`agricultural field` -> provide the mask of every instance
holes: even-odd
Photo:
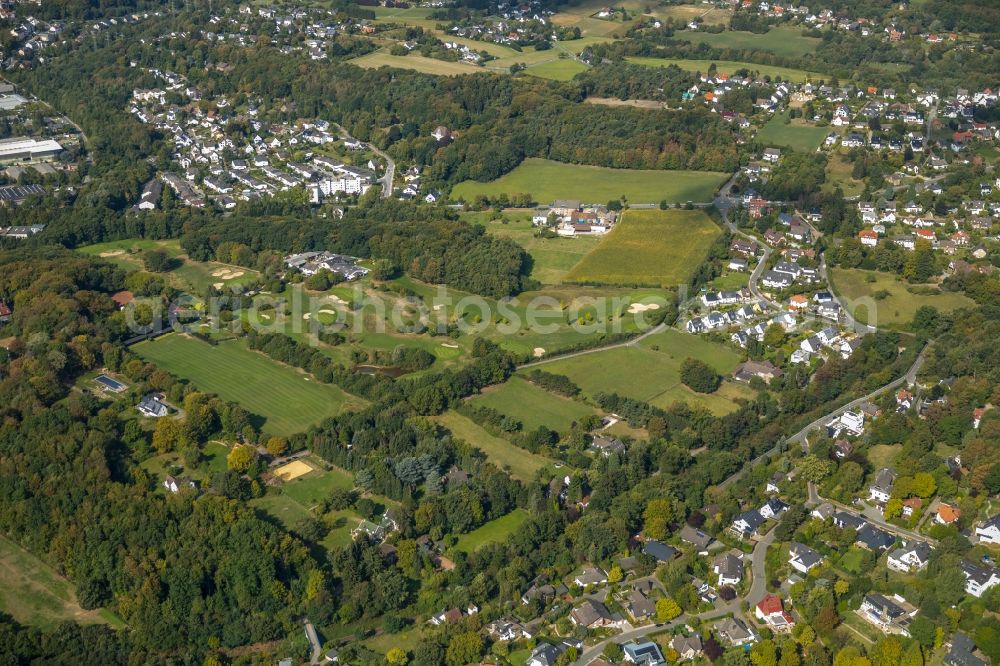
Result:
[[[631,203],[657,203],[663,200],[671,202],[710,202],[717,189],[730,175],[717,172],[641,170],[617,169],[585,165],[576,165],[529,157],[513,170],[491,182],[466,181],[455,186],[451,194],[452,198],[470,200],[481,194],[489,196],[504,194],[529,193],[536,202],[545,203],[562,198],[576,199],[589,203],[604,203],[624,195]]]
[[[137,354],[170,372],[190,380],[202,391],[218,394],[224,399],[239,403],[255,415],[263,418],[262,429],[273,435],[290,435],[346,410],[362,407],[364,401],[334,386],[316,383],[309,375],[276,362],[263,355],[250,350],[239,341],[224,341],[214,346],[195,338],[177,334],[169,334],[154,340],[140,343],[132,348]]]
[[[562,433],[569,430],[572,424],[586,417],[597,413],[594,409],[578,401],[549,392],[519,377],[513,377],[506,383],[489,389],[484,394],[473,401],[473,405],[490,407],[521,422],[525,431],[534,430],[541,426],[545,426]]]
[[[385,51],[378,51],[348,61],[362,68],[375,69],[385,66],[401,69],[408,69],[427,74],[447,76],[453,76],[478,73],[484,71],[482,68],[465,62],[455,62],[436,59],[413,54],[402,56],[393,55]]]
[[[891,274],[865,270],[832,268],[830,274],[832,286],[844,305],[860,323],[906,330],[918,308],[925,305],[932,306],[943,312],[949,312],[965,307],[974,307],[975,303],[964,294],[949,292],[939,292],[928,294],[910,292],[906,282]],[[852,302],[863,298],[866,303],[856,303],[852,308]],[[869,308],[868,303],[874,304],[874,312]],[[923,285],[921,289],[934,288]]]
[[[815,151],[821,144],[833,128],[813,125],[799,119],[795,119],[788,123],[784,122],[787,116],[783,113],[774,115],[761,129],[757,135],[757,141],[766,146],[774,146],[785,147],[800,151]]]
[[[395,23],[424,28],[426,30],[434,30],[439,21],[427,18],[434,9],[422,7],[415,7],[401,8],[377,6],[366,6],[362,9],[373,11],[376,17],[376,23]]]
[[[686,71],[706,73],[714,62],[719,73],[732,74],[744,69],[774,78],[780,77],[784,80],[803,82],[812,78],[822,78],[821,74],[807,72],[803,70],[745,62],[718,60],[676,59],[648,57],[628,57],[628,61],[636,64],[654,67],[666,67],[673,64]]]
[[[586,254],[600,242],[600,236],[584,235],[571,237],[545,238],[536,235],[536,228],[532,225],[530,212],[506,210],[500,218],[494,218],[492,212],[462,214],[463,218],[472,223],[483,224],[489,232],[495,235],[512,239],[528,252],[533,261],[531,277],[544,284],[561,284],[564,275]]]
[[[721,374],[727,374],[739,363],[740,357],[729,348],[674,329],[667,329],[661,333],[648,337],[637,347],[622,347],[555,361],[542,366],[545,371],[568,376],[588,395],[614,392],[648,402],[659,407],[666,407],[679,400],[705,408],[717,414],[724,414],[737,409],[736,399],[753,397],[752,391],[743,386],[725,382],[715,394],[698,394],[680,383],[680,365],[689,356],[704,361]]]
[[[541,78],[559,81],[566,81],[570,80],[578,74],[586,70],[588,66],[576,60],[565,58],[559,58],[532,66],[524,70],[525,74]]]
[[[801,29],[793,27],[777,27],[764,34],[727,30],[720,33],[712,33],[696,31],[684,31],[677,34],[678,39],[697,44],[706,44],[712,48],[744,49],[770,52],[780,56],[795,57],[814,52],[822,40],[818,38],[802,36]]]
[[[733,13],[730,9],[704,5],[680,4],[678,5],[668,5],[654,9],[651,15],[662,20],[671,18],[676,22],[687,23],[699,17],[704,25],[727,25]]]
[[[524,481],[531,481],[540,469],[550,465],[553,461],[543,456],[535,454],[516,446],[503,438],[493,436],[471,420],[455,412],[450,411],[433,419],[450,430],[455,437],[484,452],[490,461],[502,469],[507,469],[512,477]]]
[[[523,509],[519,508],[506,515],[488,522],[471,532],[460,536],[455,546],[457,550],[467,553],[474,552],[484,545],[491,543],[503,542],[520,528],[528,518],[528,513]]]
[[[0,611],[8,614],[22,624],[52,632],[61,623],[67,621],[85,624],[97,624],[104,623],[120,625],[121,621],[111,613],[102,609],[88,611],[81,608],[76,598],[73,585],[49,565],[6,537],[0,536]]]
[[[707,214],[700,210],[629,210],[596,248],[584,257],[565,277],[567,282],[597,284],[661,286],[665,288],[687,283],[698,264],[703,261],[720,230]]]

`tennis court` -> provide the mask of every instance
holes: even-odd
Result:
[[[124,383],[118,381],[104,374],[101,374],[96,377],[94,381],[101,385],[103,389],[113,392],[123,392],[127,387]]]

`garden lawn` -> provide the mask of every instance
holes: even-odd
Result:
[[[507,383],[492,388],[486,393],[474,400],[474,405],[490,407],[521,422],[525,431],[534,430],[542,425],[558,432],[568,431],[573,423],[581,421],[584,417],[595,414],[595,410],[582,403],[572,399],[554,394],[518,377],[513,377]]]
[[[495,543],[504,541],[521,527],[528,518],[528,513],[523,509],[519,508],[506,515],[488,522],[469,533],[459,536],[455,548],[463,552],[470,553],[489,543]]]
[[[526,193],[536,202],[548,204],[557,199],[575,199],[588,203],[605,203],[624,195],[631,203],[657,203],[663,200],[670,202],[710,202],[718,188],[730,175],[721,172],[617,169],[586,165],[577,165],[536,158],[528,158],[513,170],[491,182],[466,181],[455,186],[451,194],[452,198],[470,201],[480,194],[489,196]]]
[[[280,494],[270,494],[249,501],[250,505],[261,510],[281,523],[285,529],[290,530],[300,521],[313,515],[307,509],[290,497]]]
[[[715,63],[720,74],[734,74],[739,71],[745,69],[752,72],[758,72],[762,75],[776,77],[796,82],[803,82],[811,78],[822,77],[822,75],[801,70],[782,67],[745,62],[718,60],[675,59],[648,57],[630,57],[626,60],[635,64],[657,67],[666,67],[673,64],[686,71],[706,73],[712,63]]]
[[[76,598],[73,585],[47,564],[11,540],[0,536],[0,611],[9,614],[19,623],[52,632],[64,620],[84,624],[108,623],[120,625],[121,621],[111,613],[100,609],[87,611],[81,608]]]
[[[697,31],[684,31],[676,34],[678,39],[697,44],[706,44],[714,48],[727,48],[745,50],[767,51],[777,55],[795,57],[814,52],[822,40],[818,38],[801,36],[801,29],[777,27],[763,34],[748,32],[727,30],[720,33],[712,33]]]
[[[931,294],[912,293],[908,289],[908,284],[893,274],[857,269],[831,268],[830,273],[833,288],[843,304],[859,322],[884,327],[904,329],[908,328],[917,309],[925,305],[936,307],[940,312],[949,312],[966,307],[973,307],[976,303],[963,294],[951,292],[939,292]],[[889,294],[883,298],[876,300],[875,295],[883,291]],[[875,281],[869,282],[869,277]]]
[[[691,357],[704,361],[721,374],[728,374],[740,360],[738,355],[729,348],[674,329],[668,329],[660,333],[646,338],[636,347],[621,347],[551,362],[541,367],[544,371],[568,376],[588,395],[593,396],[599,393],[616,393],[664,407],[679,400],[703,407],[717,414],[724,414],[736,410],[736,398],[750,398],[754,394],[748,388],[725,382],[715,394],[697,394],[680,382],[680,366],[685,359]]]
[[[853,164],[840,155],[835,153],[830,155],[826,172],[826,179],[822,187],[823,192],[834,192],[838,186],[843,192],[845,196],[856,196],[862,193],[864,189],[864,180],[855,180],[852,176]]]
[[[195,338],[177,334],[169,334],[160,338],[135,345],[133,351],[171,373],[190,380],[202,391],[217,394],[224,399],[238,403],[254,414],[263,417],[262,429],[271,434],[286,436],[301,431],[327,418],[364,405],[364,401],[343,391],[336,386],[321,384],[305,373],[272,360],[262,354],[250,350],[240,341],[225,341],[213,346]]]
[[[761,129],[757,135],[757,141],[763,145],[790,148],[799,151],[815,151],[823,142],[832,129],[831,127],[822,127],[811,125],[799,119],[795,119],[786,124],[784,114],[775,114]]]
[[[667,288],[687,283],[696,267],[704,260],[713,242],[721,233],[719,227],[702,210],[629,210],[595,249],[585,256],[564,278],[568,282],[630,286],[655,286]]]
[[[525,481],[531,481],[540,469],[551,463],[549,459],[516,446],[508,441],[490,434],[471,420],[455,412],[450,411],[434,419],[452,432],[455,437],[483,451],[489,460],[502,469],[508,469],[512,477]]]

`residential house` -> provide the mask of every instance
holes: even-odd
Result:
[[[699,634],[693,634],[689,636],[675,636],[670,643],[671,649],[677,653],[679,660],[693,660],[701,655],[703,650],[703,643]]]
[[[619,439],[598,435],[593,437],[589,449],[600,453],[606,457],[616,453],[624,453],[626,450],[626,445]]]
[[[757,529],[766,522],[766,518],[762,516],[758,510],[754,509],[741,513],[731,524],[730,529],[734,534],[742,538],[748,538],[756,533]]]
[[[896,549],[889,554],[887,560],[887,566],[892,570],[903,573],[909,573],[920,570],[926,567],[929,561],[931,550],[928,544],[923,542],[912,542]]]
[[[533,599],[537,598],[541,600],[543,604],[547,604],[556,598],[568,593],[568,589],[560,583],[554,585],[536,581],[521,597],[522,604],[527,604]]]
[[[986,591],[1000,583],[1000,573],[996,568],[980,566],[964,559],[961,563],[962,571],[966,578],[965,588],[966,592],[978,598],[982,596]]]
[[[757,361],[749,360],[736,366],[732,373],[733,378],[737,381],[748,382],[755,377],[762,379],[766,384],[775,378],[779,378],[783,375],[783,371],[769,361]]]
[[[606,572],[597,567],[585,567],[574,579],[574,583],[581,587],[586,587],[590,585],[596,585],[606,583],[608,580]]]
[[[733,550],[718,556],[713,562],[713,571],[718,577],[718,583],[720,586],[731,585],[737,585],[743,580],[744,572],[744,564],[741,552]]]
[[[170,493],[177,493],[184,488],[197,489],[197,483],[188,477],[176,477],[169,475],[164,478],[163,485]]]
[[[761,516],[766,519],[776,519],[780,514],[789,509],[789,505],[782,501],[776,498],[772,498],[766,501],[758,511]]]
[[[960,632],[956,632],[950,641],[949,650],[944,659],[945,666],[988,666],[986,659],[981,656],[972,640],[965,634]]]
[[[870,524],[866,523],[857,531],[855,544],[877,554],[889,549],[895,542],[895,538],[892,534],[877,528]]]
[[[840,460],[844,460],[853,455],[854,449],[853,445],[848,440],[840,439],[834,443],[833,448],[834,456]]]
[[[648,555],[654,558],[658,563],[667,562],[678,556],[679,552],[674,548],[657,540],[647,539],[643,544],[643,552]]]
[[[160,397],[154,394],[149,394],[141,399],[136,408],[145,416],[152,418],[158,418],[163,417],[169,414],[169,407],[162,401]]]
[[[891,497],[893,485],[897,477],[896,472],[890,468],[882,468],[877,473],[874,480],[869,488],[869,499],[881,503],[887,502]]]
[[[655,603],[641,592],[639,590],[633,589],[629,594],[626,600],[627,610],[634,619],[638,621],[647,619],[655,614]]]
[[[934,522],[941,525],[950,525],[956,523],[961,516],[961,510],[948,504],[940,503],[934,517]]]
[[[794,620],[790,614],[784,610],[781,598],[773,594],[768,594],[756,605],[754,613],[756,618],[770,628],[773,632],[788,632],[794,625]]]
[[[641,643],[632,642],[626,643],[621,646],[623,650],[625,662],[642,666],[659,666],[667,663],[658,644],[648,640]]]
[[[823,556],[813,549],[800,543],[794,542],[789,545],[789,563],[791,567],[804,574],[808,573],[810,570],[820,565],[823,561]]]
[[[980,543],[995,544],[1000,544],[1000,513],[999,513],[982,522],[976,527],[975,534]]]
[[[695,528],[685,524],[680,531],[679,535],[682,541],[693,545],[699,554],[707,555],[709,548],[714,541],[713,537]]]
[[[614,622],[609,611],[603,603],[588,599],[570,613],[570,620],[574,625],[590,629],[608,626]]]
[[[554,666],[559,658],[570,646],[566,643],[553,644],[549,643],[539,643],[532,651],[526,663],[526,666]]]
[[[919,610],[899,595],[889,597],[879,594],[868,594],[864,598],[858,612],[860,616],[886,634],[898,634],[909,637],[908,625]]]
[[[751,627],[738,618],[727,618],[714,625],[715,633],[727,644],[733,647],[737,647],[753,643],[757,640],[757,636]]]

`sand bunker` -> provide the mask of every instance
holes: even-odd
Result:
[[[533,355],[537,358],[542,357],[545,353],[545,349],[540,347],[536,347],[533,351]]]
[[[313,471],[313,467],[306,463],[300,460],[296,460],[279,467],[274,470],[274,475],[285,481],[290,481]]]
[[[227,268],[220,268],[212,272],[210,276],[220,278],[223,280],[231,280],[242,276],[246,273],[244,271]]]
[[[225,286],[223,282],[217,282],[212,285],[215,289],[221,289]]]
[[[446,348],[455,349],[459,348],[459,344],[449,343],[441,343],[441,346]]]
[[[318,314],[336,315],[337,311],[336,310],[328,309],[320,309],[319,311],[318,309]]]
[[[648,310],[657,310],[661,307],[657,304],[651,304],[633,303],[628,308],[627,312],[631,314],[635,314],[647,311]]]
[[[103,258],[119,256],[125,254],[125,249],[115,249],[117,250],[112,250],[99,253],[99,256]]]

